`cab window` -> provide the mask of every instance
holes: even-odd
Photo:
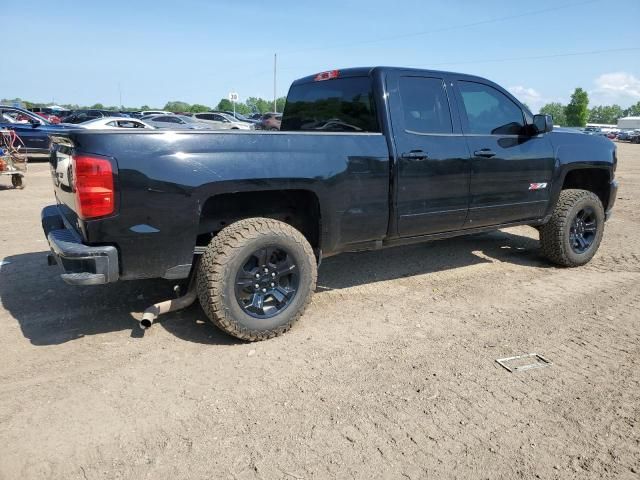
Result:
[[[459,81],[458,86],[462,99],[467,121],[465,133],[487,135],[518,135],[522,133],[525,125],[522,109],[503,93],[493,87],[475,82]]]

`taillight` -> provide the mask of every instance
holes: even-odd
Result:
[[[323,81],[338,78],[339,76],[339,70],[332,70],[330,71],[322,72],[317,74],[314,79],[316,81]]]
[[[88,219],[106,216],[112,214],[115,209],[115,199],[113,169],[111,162],[107,159],[85,155],[73,155],[74,184],[77,207],[77,213],[81,219]]]

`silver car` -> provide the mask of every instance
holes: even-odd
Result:
[[[192,116],[198,121],[205,122],[213,128],[218,129],[247,130],[252,130],[255,128],[251,123],[243,122],[237,120],[231,116],[220,112],[205,112],[203,113],[196,113]]]
[[[142,117],[140,120],[156,128],[160,129],[183,130],[208,130],[212,129],[210,126],[191,117],[171,114],[172,115],[151,115]]]
[[[132,118],[122,117],[104,117],[92,120],[91,120],[77,124],[77,126],[89,129],[121,129],[125,128],[134,129],[153,129],[156,128],[140,120]]]

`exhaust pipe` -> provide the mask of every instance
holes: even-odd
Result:
[[[172,300],[168,300],[154,304],[147,308],[144,312],[142,318],[139,323],[141,329],[148,329],[157,320],[158,316],[164,314],[186,308],[193,304],[197,296],[194,279],[195,275],[193,275],[186,294]]]

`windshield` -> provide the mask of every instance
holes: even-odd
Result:
[[[318,81],[295,85],[290,89],[282,118],[281,131],[308,131],[312,130],[323,131],[354,132],[380,132],[375,109],[371,81],[369,77],[349,77],[323,81]]]
[[[2,118],[11,123],[30,123],[30,120],[35,120],[35,124],[36,123],[49,126],[50,122],[41,117],[30,112],[25,111],[17,109],[9,108],[5,108],[0,111],[2,114]]]
[[[179,115],[178,117],[186,123],[199,123],[199,122],[191,117]]]
[[[225,113],[221,113],[219,114],[228,120],[232,122],[236,122],[238,120],[231,115]]]

